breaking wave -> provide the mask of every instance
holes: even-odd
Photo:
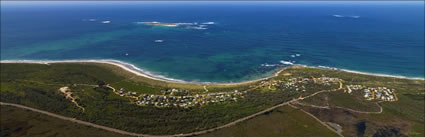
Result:
[[[227,82],[223,83],[217,82],[206,82],[192,81],[188,81],[177,79],[172,78],[162,75],[156,74],[154,73],[138,67],[130,63],[125,62],[117,60],[109,59],[100,59],[98,60],[0,60],[0,63],[29,63],[38,64],[61,63],[70,63],[79,62],[100,63],[111,64],[120,67],[137,75],[147,77],[156,80],[183,83],[208,84],[230,84],[234,82]],[[422,80],[424,80],[424,78],[418,77],[410,77],[395,75],[384,74],[363,72],[345,69],[340,69],[332,67],[324,66],[318,65],[320,66],[309,66],[300,64],[296,64],[292,63],[295,61],[287,61],[281,60],[280,63],[291,66],[294,65],[315,68],[327,69],[343,71],[353,73],[368,75],[387,77],[391,77],[407,79]],[[283,66],[279,64],[269,64],[266,63],[261,65],[267,67],[278,66]],[[255,79],[260,80],[268,78],[273,76],[272,74],[271,76]],[[256,81],[254,80],[251,80],[247,81],[238,82],[236,83],[241,83],[245,82]]]
[[[343,18],[345,16],[336,14],[332,16],[339,18]]]
[[[283,60],[279,62],[286,65],[294,65],[294,63],[290,61],[286,61]]]
[[[215,22],[205,22],[201,24],[211,25],[215,24]]]
[[[347,16],[335,14],[333,15],[331,15],[337,18],[353,18],[356,19],[361,17],[357,15]]]

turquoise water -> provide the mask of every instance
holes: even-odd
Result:
[[[243,81],[266,76],[282,65],[282,61],[311,66],[326,66],[365,72],[424,78],[424,2],[5,2],[1,2],[1,60],[63,60],[86,59],[112,59],[131,63],[155,74],[188,81],[217,82]],[[176,27],[147,26],[136,22],[149,22],[156,21],[171,23],[189,23],[193,24]],[[193,28],[201,26],[206,29]],[[102,21],[111,21],[103,24]],[[164,40],[156,43],[155,40]]]

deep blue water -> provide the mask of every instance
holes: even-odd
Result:
[[[372,73],[378,73],[411,77],[424,77],[424,2],[233,2],[39,2],[1,2],[1,60],[29,59],[37,60],[100,59],[114,59],[128,62],[159,75],[190,81],[228,82],[252,79],[264,76],[273,71],[274,67],[264,66],[264,64],[280,64],[282,60],[310,66],[326,66]],[[198,25],[174,27],[155,27],[134,23],[156,21],[168,23],[198,23]],[[208,29],[194,29],[186,27],[196,27],[205,22],[214,22],[203,27]],[[112,21],[106,24],[101,21]],[[154,42],[163,39],[162,43]],[[297,54],[301,56],[290,57]]]

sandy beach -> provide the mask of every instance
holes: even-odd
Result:
[[[176,79],[170,78],[160,75],[155,75],[150,72],[137,67],[135,65],[117,60],[114,60],[107,59],[103,60],[62,60],[58,61],[46,60],[1,60],[0,63],[18,63],[41,64],[46,64],[46,65],[54,63],[99,63],[113,65],[121,68],[138,76],[140,76],[155,80],[176,83],[196,84],[205,85],[212,85],[210,84],[219,85],[234,85],[245,84],[259,81],[274,77],[276,76],[286,68],[287,67],[281,68],[281,69],[270,76],[258,79],[246,81],[236,82],[221,83],[217,82],[193,82]],[[323,69],[327,69],[343,71],[351,73],[355,73],[360,74],[377,76],[384,77],[389,77],[405,79],[418,80],[424,80],[424,78],[413,78],[402,76],[397,76],[385,74],[379,74],[363,72],[354,71],[350,70],[334,68],[326,67],[316,67],[296,64],[295,66],[315,68]]]
[[[132,64],[116,60],[63,60],[59,61],[43,60],[1,60],[0,63],[18,63],[39,64],[47,64],[45,65],[56,63],[97,63],[113,65],[121,68],[138,76],[140,76],[155,80],[168,82],[177,83],[191,84],[210,85],[212,84],[217,85],[234,85],[245,84],[259,81],[267,79],[276,76],[282,71],[285,69],[283,68],[281,69],[270,76],[258,79],[246,81],[236,82],[221,83],[217,82],[193,82],[181,80],[170,78],[160,75],[155,75],[150,72],[137,67]]]

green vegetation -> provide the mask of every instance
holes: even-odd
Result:
[[[234,126],[218,130],[204,135],[200,135],[200,137],[302,137],[300,136],[307,137],[337,137],[338,135],[325,127],[318,122],[310,116],[299,110],[292,108],[288,106],[284,106],[276,109],[268,113],[238,124]]]
[[[33,64],[1,64],[1,101],[20,104],[32,107],[94,123],[132,132],[151,134],[172,134],[187,133],[216,127],[222,125],[265,109],[274,105],[279,104],[297,97],[303,94],[307,95],[319,90],[323,90],[333,88],[328,86],[323,86],[312,84],[310,85],[316,89],[303,92],[288,91],[284,89],[279,89],[279,91],[267,92],[259,92],[252,90],[246,93],[243,98],[233,103],[223,103],[199,107],[189,108],[169,107],[171,108],[159,108],[151,106],[142,107],[135,104],[134,100],[114,94],[111,89],[103,86],[96,87],[96,85],[110,84],[116,88],[124,87],[142,93],[155,93],[159,94],[161,89],[174,88],[183,88],[188,85],[173,83],[169,85],[166,82],[151,80],[141,77],[130,76],[109,67],[103,67],[104,64],[76,63],[56,63],[51,65]],[[85,112],[83,112],[68,100],[64,98],[64,95],[57,90],[65,86],[69,87],[80,105],[85,108]],[[227,91],[225,90],[245,89],[250,88],[246,85],[229,86],[219,85],[211,85],[209,89],[211,93],[214,90]],[[187,88],[194,92],[205,92],[202,85],[195,85],[202,88],[197,90],[197,88]]]
[[[371,112],[379,112],[380,110],[379,106],[375,105],[376,101],[369,101],[363,98],[359,93],[363,93],[363,91],[358,91],[351,94],[345,93],[344,94],[343,90],[339,90],[338,92],[324,93],[308,99],[301,101],[304,103],[312,104],[320,106],[325,106],[329,105],[331,107],[336,107],[334,106],[347,108],[360,111]]]
[[[0,129],[0,137],[46,137],[50,136],[61,137],[75,137],[79,136],[102,137],[106,137],[104,136],[113,137],[127,137],[122,135],[110,132],[106,132],[103,130],[70,122],[51,117],[43,114],[9,106],[1,106],[1,113],[0,122],[1,120]]]
[[[366,114],[347,111],[335,108],[332,108],[336,106],[364,112],[379,112],[379,108],[375,103],[379,101],[369,101],[364,99],[363,94],[363,90],[355,91],[350,94],[342,92],[343,90],[336,92],[324,93],[302,101],[304,103],[321,106],[325,106],[329,105],[332,109],[321,109],[310,107],[303,107],[308,111],[312,113],[323,121],[328,122],[335,122],[342,126],[343,135],[348,136],[359,136],[361,134],[365,136],[382,135],[391,136],[389,135],[400,136],[404,135],[415,136],[425,136],[424,125],[425,107],[425,84],[423,80],[413,80],[365,75],[360,74],[348,73],[340,71],[327,70],[308,68],[297,68],[292,71],[300,71],[304,69],[305,75],[317,76],[324,75],[331,77],[337,77],[343,80],[344,85],[362,85],[370,87],[385,87],[395,89],[399,101],[391,102],[382,102],[378,104],[383,107],[383,112],[379,114]],[[364,133],[359,132],[359,123],[365,123]],[[400,134],[393,133],[393,131],[398,133]]]
[[[300,111],[287,106],[285,107],[281,107],[268,113],[246,121],[231,127],[222,129],[202,135],[200,137],[214,137],[218,136],[229,137],[239,137],[237,136],[250,137],[279,136],[281,137],[288,136],[325,136],[329,137],[336,136],[334,133],[327,129],[311,117]],[[1,106],[2,121],[1,130],[2,131],[0,136],[16,137],[20,136],[42,137],[49,136],[56,136],[60,137],[69,136],[81,136],[102,137],[106,136],[111,137],[126,137],[126,136],[83,125],[77,124],[48,116],[39,113],[8,106]]]
[[[49,65],[39,64],[1,64],[1,77],[0,100],[6,102],[20,104],[93,123],[132,132],[157,135],[188,133],[217,127],[255,113],[275,105],[300,97],[304,97],[320,91],[340,88],[339,82],[331,82],[323,84],[317,83],[311,79],[325,77],[343,79],[342,84],[356,84],[374,87],[384,86],[395,90],[399,98],[398,102],[386,102],[380,103],[384,109],[384,113],[371,115],[367,114],[361,115],[362,118],[375,120],[375,124],[389,118],[397,118],[408,124],[407,129],[400,130],[404,134],[411,134],[417,136],[423,135],[424,130],[419,130],[424,122],[424,80],[411,80],[371,76],[332,70],[296,67],[286,69],[276,77],[261,81],[243,84],[225,85],[186,84],[158,81],[138,76],[112,65],[93,63],[54,63]],[[207,93],[215,92],[248,91],[236,102],[226,102],[186,108],[178,107],[171,107],[161,108],[153,106],[142,106],[136,105],[136,100],[125,96],[120,96],[104,85],[107,84],[116,89],[124,88],[142,94],[161,94],[162,90],[174,88],[189,90],[190,94]],[[219,130],[212,135],[221,135],[238,136],[249,131],[255,123],[263,123],[262,126],[271,124],[275,118],[285,116],[302,121],[298,124],[311,122],[312,126],[306,127],[299,125],[276,125],[274,126],[290,129],[296,127],[304,130],[291,130],[285,135],[296,136],[311,136],[301,131],[307,130],[319,134],[330,135],[328,131],[311,129],[315,123],[304,116],[298,111],[290,109],[286,110],[281,108],[258,118],[262,120],[251,123],[247,121],[236,126]],[[363,100],[360,95],[343,93],[343,89],[328,93],[322,93],[305,100],[305,102],[320,105],[328,104],[332,106],[338,106],[363,111],[377,110],[375,102]],[[69,87],[78,104],[85,108],[84,112],[68,99],[58,90],[62,87]],[[265,126],[260,135],[269,136],[278,136],[282,135],[275,128]],[[295,122],[287,119],[279,119],[291,123]],[[326,102],[322,102],[324,97],[329,98]],[[381,133],[387,130],[379,129]],[[306,82],[299,82],[305,78]],[[367,132],[379,131],[376,129]],[[270,130],[275,132],[266,133]],[[288,82],[293,84],[288,86]]]

